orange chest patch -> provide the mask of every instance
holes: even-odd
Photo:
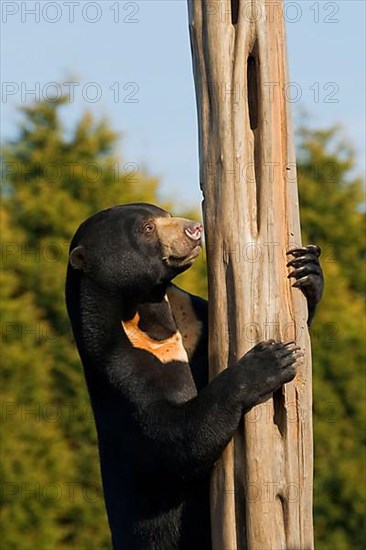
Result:
[[[167,363],[173,361],[179,361],[188,363],[188,355],[183,345],[182,336],[178,331],[167,339],[163,340],[155,340],[139,328],[138,324],[140,318],[138,312],[131,320],[121,322],[124,331],[134,348],[142,349],[152,354],[163,363]]]
[[[194,352],[201,337],[203,324],[197,317],[194,311],[190,297],[187,293],[178,288],[173,285],[168,290],[168,298],[178,329],[182,335],[183,343],[188,355],[189,359],[193,356]]]

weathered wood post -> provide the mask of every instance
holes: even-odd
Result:
[[[294,382],[277,392],[271,400],[246,414],[243,425],[215,468],[212,478],[211,497],[213,550],[252,550],[313,549],[312,502],[312,428],[311,353],[306,321],[306,303],[300,291],[291,287],[287,274],[285,250],[300,243],[300,232],[294,144],[289,111],[287,65],[282,1],[278,0],[188,0],[190,31],[198,111],[200,150],[200,176],[204,199],[203,207],[208,258],[210,315],[210,373],[212,377],[259,341],[274,338],[282,341],[294,338],[306,351],[306,358]]]

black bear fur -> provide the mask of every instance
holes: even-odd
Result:
[[[192,264],[200,249],[201,224],[174,217],[154,205],[140,203],[112,207],[94,215],[81,224],[71,243],[66,288],[66,301],[78,350],[82,361],[96,424],[104,493],[114,550],[137,550],[210,549],[209,484],[210,471],[237,428],[244,413],[294,377],[302,354],[294,342],[262,342],[208,384],[207,331],[207,301],[182,291],[171,283],[173,278]],[[295,269],[290,275],[308,297],[309,313],[311,318],[324,286],[318,259],[319,247],[311,246],[291,251],[293,258],[288,264]]]

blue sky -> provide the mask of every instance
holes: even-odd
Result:
[[[163,192],[175,200],[197,205],[201,198],[198,181],[197,124],[186,6],[186,0],[85,1],[61,2],[2,2],[2,132],[5,139],[15,136],[18,117],[16,107],[34,99],[33,89],[38,97],[53,93],[52,82],[73,82],[74,100],[72,107],[65,110],[66,122],[71,126],[83,110],[90,109],[97,115],[105,115],[122,135],[119,147],[126,162],[132,162],[161,178]],[[365,160],[365,0],[327,1],[303,1],[287,2],[286,13],[291,89],[295,115],[303,109],[309,113],[311,126],[324,126],[340,123],[357,150],[358,174],[363,171]]]

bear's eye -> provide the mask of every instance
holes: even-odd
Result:
[[[150,222],[146,224],[145,224],[143,228],[143,232],[146,234],[150,234],[155,231],[155,224]]]

